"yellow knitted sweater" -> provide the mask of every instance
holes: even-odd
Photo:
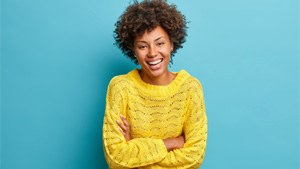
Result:
[[[203,160],[205,152],[207,135],[207,120],[205,110],[203,94],[201,85],[197,79],[189,75],[186,71],[182,70],[178,72],[176,77],[168,86],[158,86],[145,83],[141,78],[136,68],[125,75],[116,76],[110,81],[107,92],[106,101],[106,105],[103,128],[103,142],[105,154],[110,169],[126,169],[130,168],[147,169],[170,169],[199,168]],[[183,132],[186,140],[183,148],[168,152],[163,142],[163,139],[176,137],[182,134]],[[132,140],[127,142],[119,130],[116,120],[121,121],[120,114],[126,117],[131,126],[131,134]]]

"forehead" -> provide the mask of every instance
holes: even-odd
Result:
[[[154,41],[160,39],[164,38],[165,39],[169,39],[169,37],[167,33],[161,26],[158,26],[153,29],[154,30],[148,31],[146,30],[142,35],[138,36],[135,38],[135,42],[143,41],[148,42]]]

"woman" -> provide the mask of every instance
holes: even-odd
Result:
[[[201,84],[197,79],[193,77],[183,70],[176,72],[169,72],[168,66],[177,50],[182,47],[185,40],[186,32],[186,21],[184,16],[177,10],[175,5],[170,5],[162,0],[146,0],[140,3],[136,1],[126,9],[119,19],[116,24],[115,35],[116,44],[122,51],[126,55],[132,60],[140,65],[142,69],[136,69],[131,71],[127,74],[114,77],[110,82],[107,90],[105,114],[103,128],[103,140],[105,155],[108,164],[111,169],[134,168],[146,169],[147,168],[159,169],[170,168],[199,168],[203,160],[205,152],[207,135],[207,121]]]

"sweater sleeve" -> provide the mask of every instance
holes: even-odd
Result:
[[[183,128],[184,133],[185,137],[185,143],[183,148],[171,151],[167,154],[166,158],[156,164],[164,167],[183,168],[199,168],[203,161],[206,147],[207,131],[207,120],[202,89],[201,84],[196,80],[190,91],[190,95],[187,115],[185,121]]]
[[[108,164],[111,169],[117,168],[120,169],[133,168],[137,167],[150,165],[162,160],[168,153],[162,139],[138,138],[133,139],[127,142],[124,137],[119,130],[121,128],[117,125],[116,120],[120,120],[120,114],[126,115],[126,100],[122,91],[123,87],[118,81],[113,79],[110,83],[108,87],[106,99],[106,104],[104,120],[103,129],[103,143],[105,154],[106,159]]]

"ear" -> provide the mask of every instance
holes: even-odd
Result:
[[[132,52],[134,56],[135,58],[136,56],[136,54],[134,50],[132,50]]]
[[[133,45],[132,46],[128,46],[126,47],[132,51],[134,51],[134,46]]]

